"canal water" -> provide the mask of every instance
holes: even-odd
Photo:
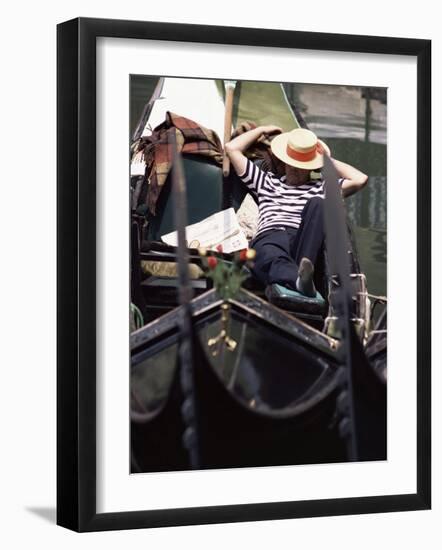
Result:
[[[368,184],[362,191],[346,199],[348,217],[353,229],[362,270],[366,274],[369,292],[378,295],[386,295],[387,243],[387,183],[386,174],[387,110],[385,89],[295,83],[284,85],[288,100],[295,106],[306,122],[309,128],[328,144],[334,157],[355,166],[369,176]],[[247,83],[248,105],[261,105],[259,119],[253,121],[259,124],[277,124],[287,130],[283,112],[278,110],[281,100],[274,84]],[[138,75],[131,78],[130,132],[134,131],[143,109],[155,86],[157,78]],[[237,113],[238,118],[250,119],[257,112],[255,108]],[[276,97],[272,108],[272,93]]]
[[[353,229],[362,270],[366,274],[369,292],[378,295],[387,295],[387,157],[386,153],[387,141],[387,116],[386,89],[308,84],[285,84],[288,99],[296,106],[310,129],[329,145],[333,157],[350,164],[361,170],[369,176],[368,183],[363,190],[345,200],[349,220]]]

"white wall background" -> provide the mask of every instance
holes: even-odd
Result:
[[[441,489],[441,403],[438,390],[441,386],[440,361],[440,321],[434,315],[433,424],[433,511],[365,516],[295,520],[77,535],[55,526],[55,104],[55,25],[67,19],[82,16],[292,29],[297,30],[427,38],[433,40],[433,98],[441,98],[442,41],[435,3],[430,1],[391,3],[378,0],[362,3],[344,0],[329,2],[322,0],[302,4],[281,0],[242,3],[232,0],[217,3],[199,2],[95,2],[80,0],[61,3],[20,1],[7,3],[2,9],[0,110],[1,146],[0,250],[1,254],[0,289],[1,326],[0,439],[0,545],[9,549],[43,546],[48,549],[105,546],[110,549],[131,545],[153,548],[247,548],[290,547],[364,549],[395,547],[436,549],[441,547],[442,494]],[[434,228],[433,233],[433,281],[438,281],[441,264],[440,245],[440,179],[435,169],[433,191]],[[441,103],[435,101],[433,107],[433,151],[441,150]],[[433,311],[441,307],[441,292],[433,288]]]

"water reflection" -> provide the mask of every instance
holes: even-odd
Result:
[[[352,86],[337,86],[313,84],[290,84],[284,85],[289,100],[301,113],[307,121],[310,128],[323,137],[349,138],[376,143],[386,144],[386,88],[364,88]]]
[[[362,269],[366,273],[369,291],[376,294],[386,294],[387,230],[387,196],[386,157],[387,121],[386,90],[378,88],[366,88],[343,86],[333,86],[310,84],[285,84],[288,99],[298,111],[311,129],[327,142],[334,157],[353,165],[369,175],[368,183],[364,190],[346,199],[348,217],[353,227]]]
[[[360,227],[373,229],[386,230],[387,222],[386,217],[387,205],[386,176],[370,176],[366,187],[360,192],[350,197],[346,202],[349,219],[356,225]]]

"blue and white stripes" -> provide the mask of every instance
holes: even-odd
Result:
[[[248,159],[245,172],[239,176],[253,194],[258,198],[259,210],[259,217],[257,233],[276,227],[286,226],[298,228],[301,222],[302,211],[308,200],[314,197],[324,198],[324,180],[311,181],[304,185],[296,186],[287,184],[285,175],[278,179],[272,172],[264,172]]]

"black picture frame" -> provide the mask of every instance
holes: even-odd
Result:
[[[57,100],[58,217],[57,312],[58,317],[57,358],[57,524],[78,531],[90,531],[325,516],[429,509],[431,505],[431,378],[430,370],[431,266],[431,41],[405,38],[345,35],[250,28],[241,28],[133,21],[79,18],[58,25]],[[414,494],[236,505],[110,513],[96,513],[96,265],[96,161],[96,37],[109,37],[334,51],[414,56],[417,60],[417,182],[419,190],[417,197],[417,396],[417,490]]]

